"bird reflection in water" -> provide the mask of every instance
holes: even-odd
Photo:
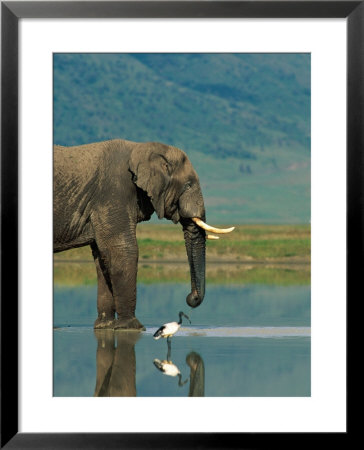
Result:
[[[178,386],[180,387],[184,385],[188,381],[188,377],[185,381],[182,382],[182,376],[179,369],[178,368],[171,360],[171,350],[170,341],[168,341],[168,347],[167,356],[165,360],[154,359],[153,363],[157,369],[161,371],[165,375],[174,377],[177,376],[178,378]]]
[[[179,381],[178,382],[178,386],[182,386],[187,383],[188,379],[188,378],[184,381],[182,383],[182,376],[178,368],[172,361],[164,360],[162,361],[158,359],[154,359],[153,363],[154,363],[155,367],[166,375],[171,376],[177,376]]]
[[[98,342],[96,357],[97,374],[96,375],[96,384],[94,396],[103,397],[136,396],[136,368],[135,345],[140,337],[140,333],[131,331],[95,330],[95,336]]]
[[[93,330],[98,343],[96,357],[96,384],[94,394],[95,397],[119,397],[126,396],[131,397],[137,395],[136,388],[136,365],[135,344],[141,338],[141,333],[131,331]],[[156,359],[153,361],[155,366],[165,374],[178,377],[178,385],[183,386],[190,379],[189,396],[204,396],[204,365],[203,360],[199,354],[195,352],[190,352],[186,358],[186,362],[190,369],[190,374],[184,382],[179,369],[171,360],[171,346],[168,345],[167,359],[161,361]],[[163,366],[165,371],[161,370]]]
[[[190,368],[190,375],[186,380],[182,382],[182,376],[179,369],[171,360],[171,346],[169,345],[166,359],[162,361],[158,359],[154,359],[153,363],[157,369],[161,371],[165,375],[178,377],[178,386],[181,387],[190,379],[189,394],[190,397],[200,397],[204,396],[205,372],[203,359],[198,353],[191,351],[186,358],[186,362]]]

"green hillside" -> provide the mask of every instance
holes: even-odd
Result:
[[[308,223],[310,219],[310,56],[306,54],[55,54],[54,59],[54,142],[63,145],[74,145],[114,138],[122,138],[138,141],[158,141],[178,146],[187,152],[200,176],[209,220],[218,223]]]

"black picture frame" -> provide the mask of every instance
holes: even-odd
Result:
[[[41,1],[3,1],[1,5],[1,234],[1,448],[67,449],[126,448],[189,448],[241,448],[271,446],[274,440],[280,439],[282,445],[296,445],[298,434],[262,433],[164,433],[18,433],[18,328],[15,324],[18,316],[18,110],[18,24],[20,18],[240,18],[347,18],[347,253],[347,313],[350,298],[354,299],[359,291],[359,281],[364,272],[363,253],[363,195],[364,97],[364,1],[142,1],[92,1],[53,2]],[[335,433],[336,444],[349,437],[349,425],[346,433]],[[308,432],[299,437],[301,444],[311,437]],[[316,442],[319,436],[317,432],[314,436]]]

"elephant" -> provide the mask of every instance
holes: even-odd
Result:
[[[191,277],[191,290],[186,299],[188,305],[194,308],[202,303],[205,293],[205,273],[206,231],[220,232],[205,223],[206,218],[204,202],[198,176],[185,152],[175,147],[155,142],[138,143],[119,139],[68,147],[54,145],[54,172],[53,211],[54,253],[87,245],[91,247],[97,274],[97,308],[98,316],[94,324],[94,329],[123,329],[146,330],[135,316],[138,252],[136,233],[136,223],[149,220],[155,211],[159,219],[165,218],[182,225]]]

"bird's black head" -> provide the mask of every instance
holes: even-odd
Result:
[[[179,313],[180,322],[182,323],[182,316],[189,320],[189,321],[191,325],[191,322],[189,318],[186,314],[181,311]]]

